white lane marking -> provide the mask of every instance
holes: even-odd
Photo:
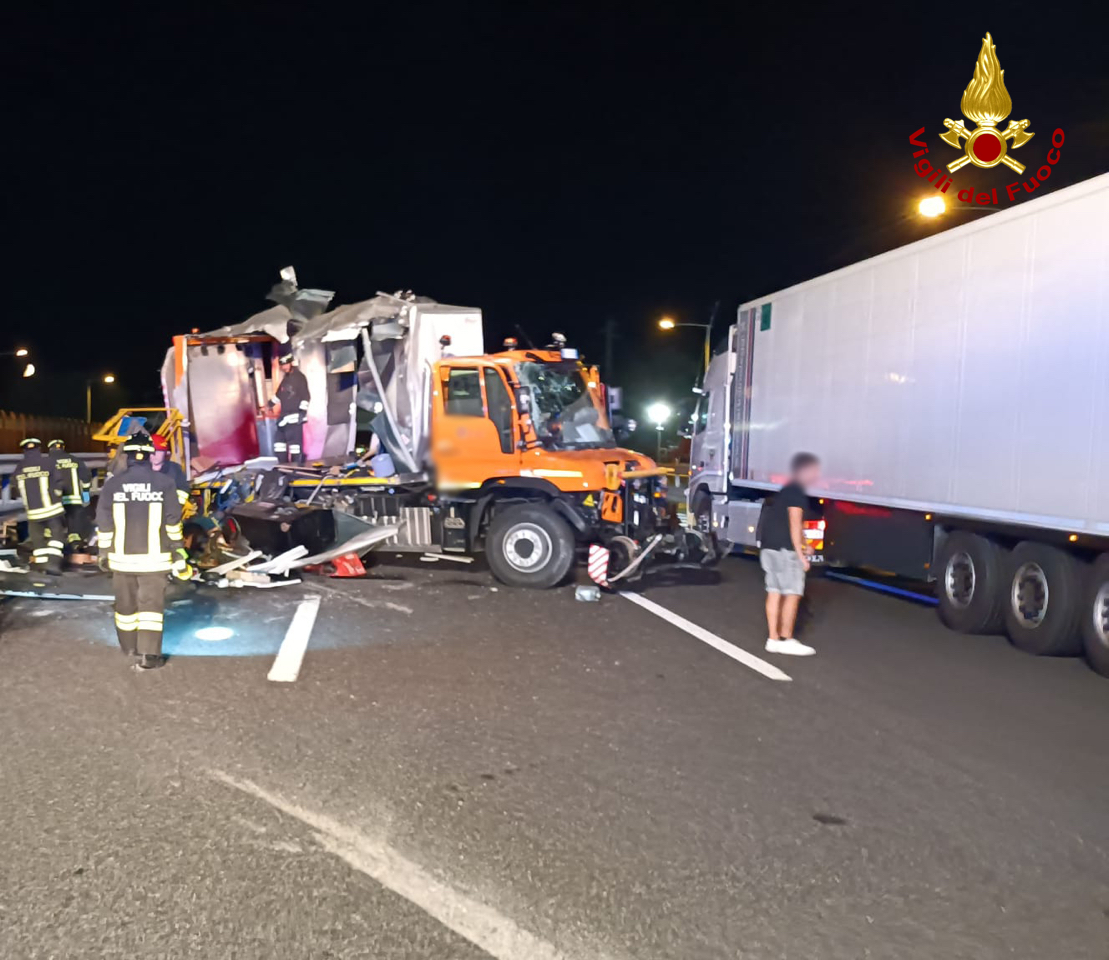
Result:
[[[726,641],[700,626],[637,594],[621,592],[621,596],[670,623],[740,663],[768,678],[777,681],[791,681],[791,677],[772,664]]]
[[[268,680],[276,682],[296,682],[319,609],[321,600],[318,595],[308,597],[301,601],[293,617],[268,676]]]
[[[494,909],[454,889],[405,857],[389,845],[325,815],[308,810],[249,781],[213,769],[210,774],[214,779],[262,801],[311,828],[322,847],[395,894],[409,901],[446,927],[498,960],[603,960],[598,955],[566,954],[518,926],[515,922]]]

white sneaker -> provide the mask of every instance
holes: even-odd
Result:
[[[804,644],[795,639],[790,639],[778,640],[768,639],[765,646],[766,652],[797,656],[810,656],[816,653],[815,648]]]

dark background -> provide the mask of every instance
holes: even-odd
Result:
[[[717,299],[721,336],[738,303],[970,219],[957,213],[933,223],[914,216],[915,202],[931,189],[913,174],[909,135],[920,126],[943,163],[958,155],[939,141],[944,117],[955,119],[985,31],[992,31],[1017,119],[1029,118],[1036,137],[1015,155],[1033,171],[1043,162],[1054,127],[1067,133],[1062,159],[1038,195],[1109,169],[1109,74],[1103,20],[1093,4],[830,5],[809,11],[802,5],[493,2],[346,7],[279,2],[222,4],[26,4],[5,19],[0,49],[5,97],[5,296],[0,351],[29,345],[41,375],[22,382],[15,360],[0,360],[0,407],[84,415],[84,378],[114,372],[119,387],[96,389],[100,414],[125,400],[158,402],[158,368],[172,334],[235,322],[268,305],[263,298],[281,266],[295,264],[301,284],[335,290],[337,304],[400,288],[484,310],[490,348],[519,323],[538,341],[560,328],[594,360],[602,360],[601,327],[611,317],[618,326],[616,364],[605,380],[626,385],[633,417],[649,399],[686,397],[699,361],[700,331],[656,332],[659,315],[703,323]],[[955,176],[956,186],[1002,186],[1017,175],[968,167]]]

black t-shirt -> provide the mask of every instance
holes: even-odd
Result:
[[[790,482],[774,495],[773,500],[764,506],[761,526],[760,549],[771,550],[792,550],[793,546],[790,533],[788,507],[798,507],[804,511],[808,506],[808,498],[801,486],[795,482]]]

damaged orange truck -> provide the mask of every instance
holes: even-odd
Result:
[[[559,337],[545,349],[520,349],[511,341],[501,353],[485,353],[480,312],[407,295],[385,295],[329,311],[327,291],[300,291],[289,280],[271,296],[278,305],[234,327],[177,338],[162,370],[167,407],[183,411],[187,460],[196,498],[216,520],[271,519],[284,524],[313,517],[314,549],[351,542],[355,552],[381,532],[376,549],[461,556],[483,553],[495,578],[512,586],[549,588],[567,580],[576,561],[594,547],[591,575],[605,583],[631,578],[656,561],[707,563],[713,558],[699,533],[679,529],[667,504],[665,472],[650,459],[619,445],[611,428],[599,374]],[[306,466],[277,465],[271,457],[270,426],[262,415],[279,382],[278,352],[290,344],[312,392],[305,427]],[[366,435],[372,437],[368,453],[352,453]]]

